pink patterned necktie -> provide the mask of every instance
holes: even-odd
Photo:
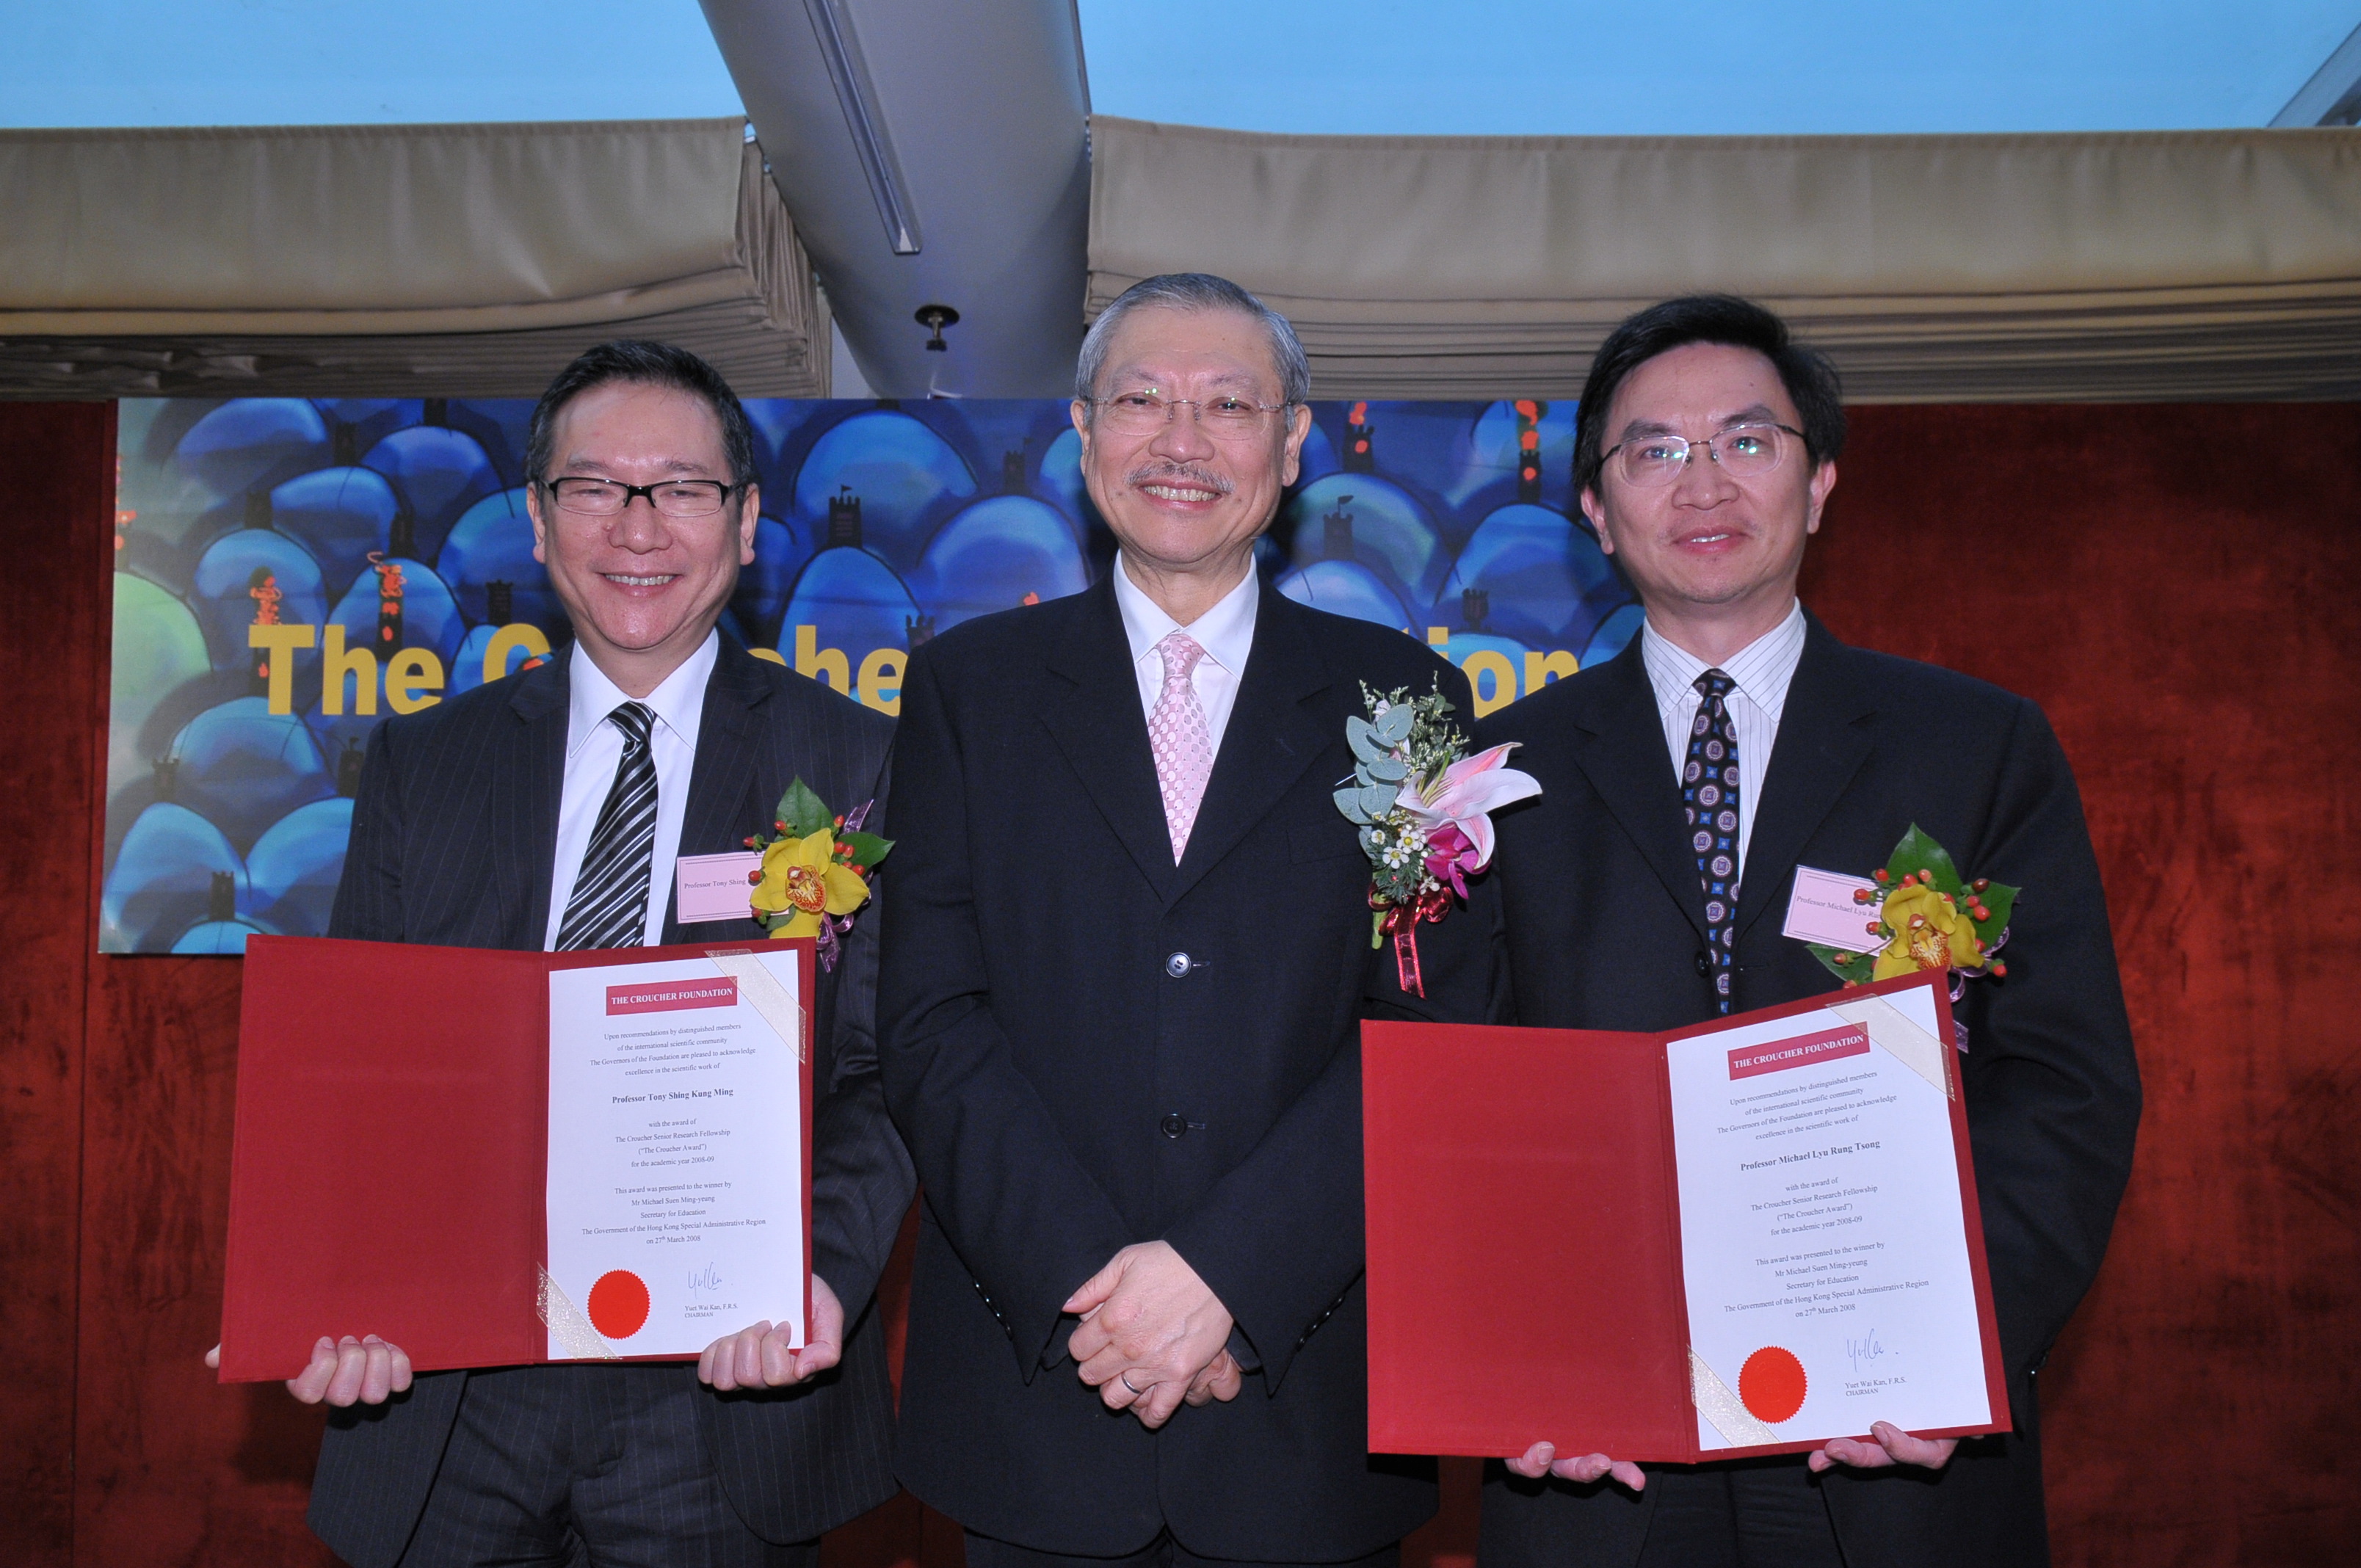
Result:
[[[1148,721],[1155,762],[1176,864],[1181,860],[1212,769],[1213,752],[1206,719],[1193,689],[1192,673],[1205,651],[1183,632],[1175,630],[1158,644],[1164,673],[1162,688]]]

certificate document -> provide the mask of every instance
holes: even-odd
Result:
[[[763,1319],[791,1329],[793,1345],[804,1345],[807,1327],[807,1148],[798,953],[786,950],[557,970],[548,976],[550,1030],[546,1194],[549,1359],[697,1354],[717,1338]]]
[[[282,1379],[302,1370],[319,1334],[377,1333],[405,1349],[417,1371],[607,1358],[692,1358],[715,1340],[766,1319],[804,1343],[808,1320],[812,1005],[816,955],[811,938],[557,953],[258,936],[248,949],[244,987],[223,1323],[223,1380]],[[349,1223],[355,1195],[367,1195],[368,1225]]]
[[[1947,995],[1941,977],[1919,975],[1659,1035],[1372,1022],[1363,1031],[1371,1451],[1514,1456],[1539,1440],[1568,1452],[1674,1463],[1806,1450],[1883,1420],[1925,1437],[2004,1431],[2009,1424]]]
[[[1993,1420],[1951,1111],[1957,1083],[1930,990],[1916,985],[1886,997],[1838,995],[1812,1011],[1671,1040],[1666,1048],[1688,1341],[1700,1451],[1764,1447],[1795,1434],[1820,1438],[1864,1431],[1877,1419],[1914,1432],[1986,1428]]]

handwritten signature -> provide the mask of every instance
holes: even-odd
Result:
[[[1878,1339],[1873,1329],[1861,1338],[1846,1337],[1847,1353],[1852,1363],[1853,1370],[1858,1374],[1864,1361],[1873,1361],[1886,1354],[1885,1348]]]
[[[686,1288],[692,1292],[719,1290],[724,1283],[716,1265],[709,1263],[702,1268],[690,1274],[687,1278]]]

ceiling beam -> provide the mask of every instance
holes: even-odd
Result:
[[[2361,123],[2361,27],[2357,27],[2269,123],[2274,128],[2327,126],[2347,126]]]

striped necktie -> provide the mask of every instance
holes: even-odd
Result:
[[[598,814],[555,944],[557,950],[638,946],[643,941],[657,810],[658,783],[650,743],[653,714],[644,704],[627,701],[606,717],[621,733],[625,741],[613,783]]]

